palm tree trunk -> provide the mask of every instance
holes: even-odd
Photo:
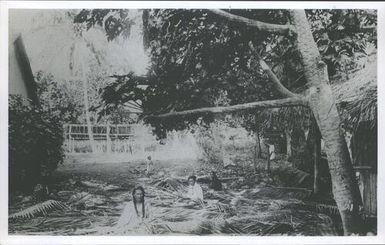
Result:
[[[85,107],[85,111],[87,126],[87,130],[90,142],[92,152],[96,152],[96,149],[93,136],[92,129],[92,125],[90,119],[89,109],[88,96],[88,85],[87,78],[85,73],[84,64],[82,60],[81,62],[82,76],[84,103]]]
[[[314,174],[313,191],[315,194],[320,192],[320,172],[321,152],[321,136],[319,130],[315,124],[314,132],[314,136],[313,134],[314,139],[313,146],[313,156],[314,170]]]
[[[255,133],[255,139],[256,141],[254,147],[254,170],[257,171],[257,167],[258,159],[262,158],[261,157],[261,148],[259,132],[258,129]]]
[[[358,213],[360,202],[360,198],[358,194],[358,186],[353,174],[352,166],[343,133],[340,127],[341,123],[329,81],[326,64],[322,60],[315,42],[313,38],[307,18],[304,10],[292,10],[290,13],[292,24],[295,26],[297,34],[297,46],[301,56],[301,61],[303,65],[308,87],[307,94],[309,101],[309,105],[315,117],[322,136],[325,142],[325,150],[328,158],[328,162],[332,181],[333,193],[336,202],[341,216],[345,236],[354,233],[359,233],[362,228],[362,221]]]
[[[261,141],[259,133],[260,133],[259,130],[258,126],[259,124],[257,119],[257,115],[255,115],[255,119],[256,131],[255,133],[256,137],[256,146],[258,149],[257,155],[256,155],[259,160],[262,156]]]
[[[258,151],[257,157],[260,159],[262,158],[262,154],[261,139],[259,133],[259,131],[256,136]]]
[[[142,13],[142,23],[143,41],[143,45],[145,50],[147,50],[148,49],[150,44],[149,29],[148,25],[149,17],[149,11],[148,9],[144,9]]]
[[[291,135],[289,130],[287,129],[285,130],[286,146],[286,154],[287,160],[290,160],[292,156],[291,141]]]
[[[257,170],[257,158],[258,160],[257,156],[258,152],[257,151],[257,143],[256,143],[253,148],[254,148],[253,160],[254,172],[258,171]]]

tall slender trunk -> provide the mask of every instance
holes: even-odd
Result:
[[[300,54],[308,87],[307,94],[309,101],[309,106],[314,115],[322,136],[325,142],[325,150],[327,154],[333,189],[333,194],[339,210],[343,224],[344,234],[347,235],[360,232],[362,227],[362,221],[358,213],[360,201],[359,191],[357,183],[354,177],[349,154],[341,128],[341,122],[329,82],[326,64],[322,61],[317,47],[312,35],[308,21],[304,10],[293,10],[290,12],[292,24],[296,27],[298,49]]]
[[[267,157],[267,162],[266,169],[268,173],[270,173],[271,163],[270,157],[271,157],[269,149],[268,148]]]
[[[112,149],[112,147],[110,135],[110,125],[109,121],[107,121],[106,130],[106,151],[107,153],[111,153]]]
[[[313,149],[313,154],[314,172],[314,176],[313,189],[314,193],[319,193],[320,189],[320,172],[321,152],[321,135],[318,128],[314,124],[314,133],[313,138],[314,136]]]
[[[257,156],[259,159],[262,158],[262,154],[261,139],[259,133],[257,135],[258,145],[257,143],[258,148],[258,152]]]
[[[260,138],[258,129],[256,129],[255,136],[254,154],[254,169],[255,173],[257,171],[258,163],[258,159],[261,159],[261,153],[262,149],[261,148]]]
[[[254,170],[256,173],[257,169],[257,161],[258,157],[257,142],[257,136],[255,136],[256,140],[256,144],[254,146],[254,160],[253,158],[254,162]]]
[[[257,158],[259,159],[262,158],[262,150],[261,145],[260,132],[258,127],[256,125],[256,133],[255,131],[256,139],[256,146],[258,150],[257,154]],[[258,125],[257,119],[257,115],[255,115],[255,124]]]
[[[291,134],[289,130],[287,129],[285,129],[286,146],[286,156],[288,161],[290,160],[292,156],[291,139]]]
[[[271,170],[271,158],[270,160],[272,153],[270,151],[270,146],[269,144],[265,144],[267,147],[267,162],[266,169],[268,174],[270,174]]]
[[[87,78],[85,72],[84,66],[84,62],[82,59],[81,63],[82,75],[83,93],[85,110],[87,126],[87,130],[90,142],[92,152],[96,152],[96,149],[93,136],[92,129],[92,125],[90,120],[88,94],[88,83]]]
[[[150,44],[149,29],[148,24],[149,18],[149,14],[150,14],[148,9],[144,9],[142,13],[142,25],[143,41],[143,45],[145,50],[147,50],[148,49]]]

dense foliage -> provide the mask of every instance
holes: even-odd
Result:
[[[17,190],[30,191],[37,183],[41,183],[43,177],[47,176],[56,168],[58,164],[62,162],[64,156],[62,148],[63,140],[63,129],[58,117],[53,116],[48,112],[34,106],[30,106],[19,96],[11,96],[9,100],[9,170],[10,190]]]
[[[144,46],[148,47],[151,59],[151,66],[146,78],[139,78],[131,74],[120,76],[103,91],[103,113],[110,113],[120,105],[131,100],[141,100],[145,114],[155,114],[211,106],[231,105],[261,100],[275,99],[280,97],[256,61],[248,45],[251,40],[260,55],[268,64],[284,86],[294,92],[300,92],[306,89],[306,83],[293,37],[254,31],[243,25],[230,22],[206,10],[198,9],[157,9],[143,11]],[[376,12],[368,10],[308,10],[306,13],[321,54],[328,66],[330,76],[337,72],[356,69],[358,62],[370,52],[375,52],[376,42]],[[86,23],[89,28],[95,24],[104,27],[109,40],[121,35],[128,20],[127,14],[122,16],[122,10],[82,10],[75,19],[75,23]],[[290,22],[287,10],[230,10],[233,14],[274,24],[285,24]],[[293,123],[293,115],[304,115],[305,120],[300,126],[308,119],[310,113],[295,109],[283,111],[280,120],[284,120],[283,127],[298,126],[297,120]],[[174,118],[163,123],[163,128],[184,128],[187,122],[194,122],[201,114],[182,118]],[[253,115],[257,113],[259,118],[251,118],[250,122],[260,121],[258,125],[270,119],[271,110],[265,113],[250,111]]]
[[[117,77],[116,82],[109,85],[102,94],[105,105],[105,111],[109,113],[122,104],[131,100],[141,100],[143,109],[146,114],[161,113],[210,106],[229,105],[265,99],[278,98],[279,94],[273,89],[266,76],[257,66],[248,46],[248,41],[253,40],[264,56],[268,55],[264,48],[269,41],[274,39],[275,35],[261,33],[256,39],[254,34],[247,29],[227,22],[204,10],[182,10],[145,10],[147,18],[144,22],[144,30],[151,58],[151,66],[146,79],[139,79],[131,74],[124,76]],[[75,18],[75,22],[85,21],[96,25],[107,26],[108,13],[104,12],[105,16],[94,10],[84,10]],[[245,11],[249,16],[257,15],[261,18],[268,18],[271,22],[285,23],[283,11]],[[288,57],[295,57],[289,44],[291,41],[286,38],[280,38],[275,44],[267,45],[269,49],[277,49],[278,43],[283,45],[278,47]],[[170,121],[163,124],[171,128],[183,128],[186,121],[195,121],[197,115]],[[106,28],[108,39],[118,32],[109,32]],[[120,21],[120,17],[115,15],[116,21]],[[94,18],[99,18],[100,22],[95,22]],[[294,64],[294,60],[288,63]]]
[[[324,60],[328,64],[329,75],[333,75],[339,72],[347,72],[359,68],[369,55],[376,52],[377,44],[377,15],[376,10],[348,9],[336,9],[332,10],[310,10],[306,12],[311,26],[314,38],[318,46],[320,52]]]
[[[82,82],[77,80],[67,80],[69,81],[55,79],[55,77],[51,74],[47,74],[41,71],[40,71],[35,74],[35,78],[37,83],[37,91],[40,101],[43,110],[48,112],[53,116],[57,117],[63,124],[67,123],[71,124],[82,123],[86,123],[84,104],[84,87]],[[114,107],[109,114],[98,114],[98,109],[103,102],[98,92],[105,86],[106,81],[104,72],[96,72],[88,76],[89,80],[88,89],[87,91],[90,115],[90,120],[95,121],[98,119],[103,122],[108,120],[112,123],[126,123],[133,122],[132,116],[127,109],[122,106]]]
[[[48,112],[52,115],[58,118],[61,122],[66,123],[78,123],[82,114],[84,110],[82,104],[83,104],[81,100],[83,99],[81,90],[73,89],[69,88],[64,82],[55,81],[53,75],[45,74],[40,70],[35,76],[37,83],[37,91],[40,101],[43,110]]]

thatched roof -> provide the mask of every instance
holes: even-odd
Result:
[[[342,119],[346,127],[356,130],[361,127],[371,130],[377,126],[377,55],[370,55],[360,69],[355,70],[348,73],[341,73],[331,77],[330,81],[337,104]],[[286,118],[296,118],[293,122],[296,126],[299,122],[310,118],[302,108],[289,107],[285,107],[278,110],[270,110],[265,116],[267,119],[267,124],[271,125],[273,121],[281,123]],[[272,121],[273,118],[277,120]],[[303,120],[298,120],[300,118]]]
[[[331,82],[333,90],[342,117],[346,125],[356,130],[362,124],[368,125],[370,129],[372,129],[377,126],[377,55],[373,55],[368,58],[368,61],[363,68],[343,76],[339,75],[331,78]]]

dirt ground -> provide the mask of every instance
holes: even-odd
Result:
[[[140,177],[144,177],[143,171],[145,170],[146,166],[145,159],[141,160],[130,161],[128,157],[121,156],[117,156],[111,162],[111,158],[104,155],[94,156],[78,154],[78,155],[68,156],[63,164],[58,167],[57,174],[60,176],[72,177],[76,179],[86,180],[89,179],[97,179],[108,182],[111,184],[115,184],[129,187],[140,183]],[[202,167],[196,160],[188,159],[182,160],[174,160],[162,161],[154,160],[154,167],[157,173],[161,175],[167,171],[174,176],[185,177],[187,178],[186,174],[190,174],[195,172]]]
[[[233,170],[219,171],[218,175],[223,181],[224,191],[214,191],[210,189],[206,177],[212,168],[196,160],[188,159],[180,160],[154,161],[155,172],[150,176],[146,176],[145,171],[146,165],[145,160],[130,161],[123,156],[117,156],[113,159],[105,155],[94,156],[86,155],[67,156],[64,164],[60,165],[54,174],[56,183],[50,187],[54,198],[66,204],[70,208],[54,210],[43,216],[38,216],[27,219],[16,219],[10,222],[9,228],[10,234],[83,235],[123,235],[118,233],[105,233],[116,223],[126,202],[131,201],[131,189],[137,185],[143,185],[146,191],[146,198],[151,201],[154,208],[155,217],[152,221],[150,229],[146,229],[145,234],[162,234],[221,235],[225,234],[234,235],[338,235],[333,219],[325,214],[311,209],[306,200],[308,192],[300,188],[288,189],[275,187],[270,177],[266,175],[263,171],[255,173],[250,170],[243,170],[242,175]],[[187,182],[187,177],[192,174],[196,174],[204,192],[205,202],[202,206],[188,204],[178,196],[178,191],[174,188],[182,188]],[[11,214],[28,206],[26,202],[16,200],[10,209]],[[199,215],[200,221],[195,220]]]

